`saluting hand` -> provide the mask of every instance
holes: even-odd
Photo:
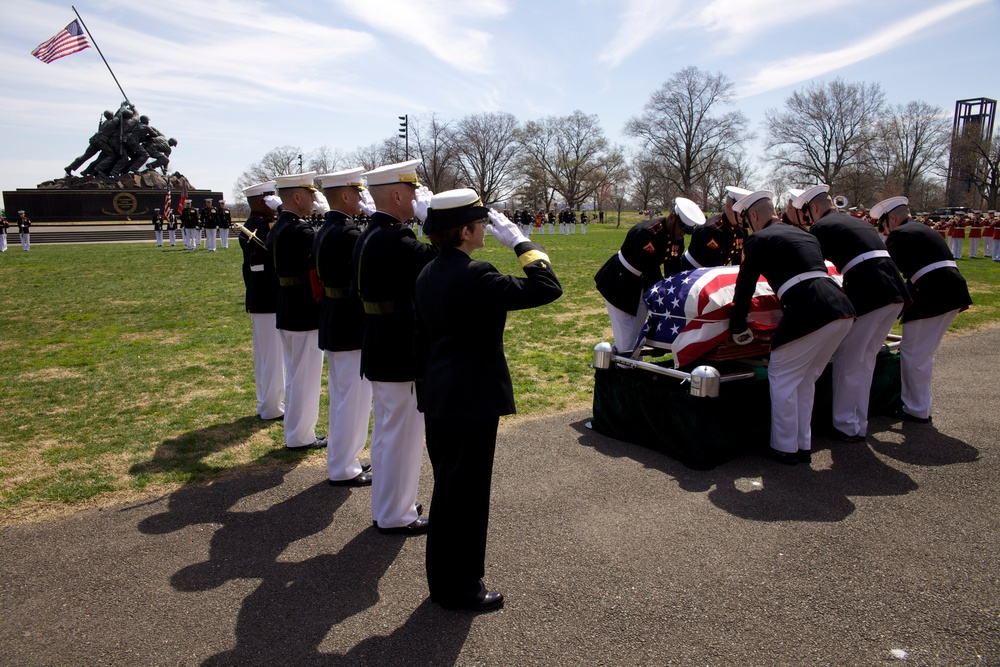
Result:
[[[503,245],[512,249],[519,243],[528,241],[517,225],[511,221],[502,213],[498,212],[493,209],[489,209],[488,216],[491,222],[486,228],[489,233],[496,238]]]

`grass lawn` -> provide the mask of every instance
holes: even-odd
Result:
[[[325,466],[325,452],[286,453],[281,423],[265,423],[256,418],[249,320],[244,310],[239,247],[215,253],[156,247],[150,243],[55,245],[36,244],[28,254],[14,247],[0,257],[0,339],[3,343],[0,397],[0,525],[57,515],[78,507],[122,501],[254,467],[301,464]],[[594,288],[593,274],[619,246],[629,224],[640,218],[635,213],[624,216],[622,226],[590,224],[586,235],[542,237],[564,288],[564,296],[549,306],[509,314],[505,341],[520,415],[527,415],[588,406],[592,397],[592,346],[612,336],[602,300]],[[970,285],[976,305],[956,319],[952,331],[991,327],[1000,319],[1000,262],[964,259],[958,264]],[[476,255],[504,272],[521,274],[514,254],[491,239]],[[320,432],[325,432],[326,396],[320,414]]]

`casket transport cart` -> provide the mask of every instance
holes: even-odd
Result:
[[[758,282],[748,320],[756,340],[744,347],[729,342],[729,317],[738,267],[718,267],[681,272],[661,281],[643,295],[649,317],[631,353],[620,354],[607,341],[594,348],[595,381],[592,426],[597,432],[664,453],[692,468],[708,469],[737,456],[763,451],[769,446],[770,405],[767,369],[770,336],[781,317],[780,304],[771,287],[762,277]],[[871,416],[893,411],[900,406],[899,337],[890,335],[876,362],[869,406]],[[829,366],[817,383],[812,423],[814,437],[831,433],[831,378]],[[831,264],[827,266],[832,278],[841,279]],[[669,354],[670,358],[655,361],[644,361]]]

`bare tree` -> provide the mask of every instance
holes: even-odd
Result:
[[[720,167],[728,154],[738,150],[750,136],[747,132],[748,119],[739,110],[716,115],[721,107],[732,103],[734,96],[734,85],[723,73],[712,74],[690,66],[679,71],[652,94],[641,116],[630,119],[625,126],[626,134],[640,139],[647,150],[661,166],[661,175],[684,195],[705,197],[704,183],[711,173]]]
[[[870,151],[871,164],[885,179],[883,192],[878,194],[900,194],[909,197],[914,183],[928,172],[941,172],[950,136],[950,126],[941,108],[922,101],[912,101],[907,104],[893,106],[878,123]]]
[[[718,168],[709,173],[706,178],[709,201],[705,205],[705,210],[709,209],[710,204],[714,210],[721,210],[725,208],[725,199],[727,195],[726,186],[742,187],[750,189],[752,184],[757,180],[756,170],[753,162],[746,152],[739,151],[730,154],[724,158]]]
[[[463,180],[478,192],[484,202],[490,203],[504,200],[512,194],[515,188],[515,169],[520,149],[517,135],[519,124],[515,116],[505,111],[467,115],[458,121],[454,136],[457,165]]]
[[[272,149],[265,154],[261,160],[250,165],[238,178],[235,185],[242,197],[242,190],[252,185],[272,180],[277,176],[299,173],[299,164],[302,154],[301,148],[286,145]]]
[[[307,154],[307,169],[310,171],[316,171],[321,174],[329,173],[339,170],[345,163],[345,158],[342,152],[325,145],[323,145]]]
[[[346,162],[362,166],[366,170],[371,170],[383,165],[404,161],[404,148],[402,143],[397,137],[393,137],[364,146],[358,148],[347,157]]]
[[[968,183],[978,196],[967,198],[963,203],[978,205],[988,210],[996,210],[1000,201],[1000,136],[993,139],[989,138],[981,140],[969,137],[957,139],[953,148],[953,155],[961,156],[964,164],[960,173],[967,175]],[[958,192],[967,196],[969,193]]]
[[[653,159],[647,153],[634,158],[632,167],[631,196],[639,210],[646,210],[652,207],[652,200],[658,188],[659,171]]]
[[[604,181],[597,175],[607,172],[609,165],[615,159],[608,150],[608,144],[596,115],[587,115],[577,109],[573,114],[563,117],[548,117],[539,121],[529,121],[518,134],[525,153],[525,165],[536,167],[544,173],[549,187],[562,196],[570,208],[576,209]]]
[[[869,147],[884,104],[884,93],[877,83],[850,83],[838,78],[828,84],[813,83],[801,91],[796,91],[786,100],[783,111],[768,110],[765,115],[768,150],[777,167],[803,183],[819,182],[835,186],[837,179],[845,168],[863,157]]]
[[[434,193],[455,188],[457,183],[457,174],[455,168],[455,147],[449,123],[442,121],[433,113],[424,120],[414,119],[410,120],[411,134],[421,162],[418,172],[421,181]]]

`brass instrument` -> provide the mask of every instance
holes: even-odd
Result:
[[[833,200],[834,207],[839,211],[843,212],[847,210],[849,205],[849,201],[847,197],[843,195],[837,195]]]

